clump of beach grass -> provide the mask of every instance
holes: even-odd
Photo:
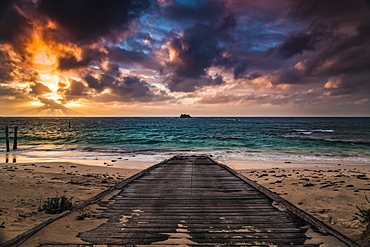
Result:
[[[368,204],[364,203],[360,206],[356,205],[358,212],[356,213],[355,214],[361,218],[360,221],[366,225],[366,228],[361,237],[361,240],[365,247],[366,246],[370,246],[370,201],[367,196],[365,196],[367,203]]]
[[[48,198],[48,200],[44,202],[44,204],[43,205],[39,207],[39,212],[44,211],[49,214],[58,214],[63,212],[72,208],[72,201],[73,197],[69,198],[63,195],[63,196],[60,197],[58,196],[52,198]]]
[[[93,213],[90,207],[84,207],[86,208],[82,208],[78,210],[79,215],[76,218],[76,220],[84,220],[86,218],[90,218],[94,217]]]
[[[363,205],[366,203],[364,203],[360,206],[356,205],[357,208],[359,212],[355,213],[355,214],[361,218],[361,222],[367,224],[369,224],[370,222],[370,201],[366,195],[365,197],[368,203],[367,205]]]

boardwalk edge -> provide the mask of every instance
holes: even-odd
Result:
[[[144,175],[153,169],[173,158],[169,158],[159,163],[153,165],[139,172],[107,189],[107,190],[103,191],[96,195],[76,205],[70,210],[59,215],[57,217],[51,218],[40,224],[35,226],[32,228],[2,243],[0,243],[0,247],[11,247],[18,246],[48,225],[60,219],[65,217],[78,210],[85,207],[98,202],[107,195],[113,192],[114,190],[121,189],[136,179]]]
[[[218,162],[211,159],[213,162],[226,169],[233,174],[243,181],[252,186],[267,196],[271,199],[281,204],[289,211],[321,233],[325,235],[329,234],[335,237],[344,243],[351,247],[361,247],[361,245],[346,236],[323,222],[310,214],[304,211],[285,199],[281,197],[272,191],[261,185],[248,178],[226,165]]]

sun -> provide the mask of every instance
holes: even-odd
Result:
[[[27,46],[27,50],[31,55],[29,61],[29,65],[30,69],[37,72],[38,76],[36,82],[42,84],[47,87],[48,91],[43,93],[36,96],[34,101],[30,102],[31,105],[44,105],[43,100],[41,99],[46,99],[51,100],[58,104],[63,105],[66,103],[64,98],[63,91],[61,88],[61,81],[67,87],[69,86],[68,79],[65,79],[65,75],[61,73],[58,67],[58,59],[66,50],[70,51],[74,48],[59,46],[53,46],[45,42],[42,37],[41,30],[40,28],[33,33],[32,40]],[[34,81],[29,83],[35,83]]]

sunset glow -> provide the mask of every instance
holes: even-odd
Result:
[[[370,6],[365,0],[347,1],[306,2],[301,4],[288,0],[260,2],[256,0],[238,1],[229,0],[181,1],[176,0],[156,1],[148,0],[101,3],[95,0],[77,8],[74,1],[17,0],[4,3],[0,10],[0,16],[5,16],[0,21],[0,103],[6,106],[1,110],[0,115],[97,115],[128,116],[132,114],[136,116],[176,116],[185,111],[203,116],[369,116],[370,102],[370,53],[368,46],[370,39]]]

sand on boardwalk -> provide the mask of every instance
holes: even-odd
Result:
[[[129,168],[119,168],[115,167],[116,162],[105,162],[99,161],[100,166],[92,165],[85,165],[68,162],[21,163],[0,163],[0,185],[1,189],[0,198],[0,243],[14,237],[51,218],[57,216],[38,211],[39,207],[49,198],[59,196],[73,197],[72,202],[77,203],[88,199],[107,189],[117,183],[133,175],[152,164],[146,163],[134,164],[138,162],[125,162],[126,166],[121,164],[120,166]],[[97,164],[97,161],[84,161],[87,163]]]
[[[355,214],[359,212],[356,206],[364,206],[370,209],[370,205],[366,199],[366,195],[370,200],[370,164],[363,162],[295,162],[297,161],[289,162],[280,161],[268,162],[246,162],[232,161],[224,163],[237,170],[243,175],[271,190],[303,210],[309,213],[350,238],[357,240],[365,229],[365,225],[361,222],[361,218]],[[258,169],[251,168],[256,166]]]
[[[357,162],[302,162],[267,161],[228,161],[221,162],[231,167],[247,177],[263,185],[304,210],[356,241],[365,228],[356,214],[357,210],[356,205],[360,205],[366,202],[365,196],[369,195],[370,187],[370,164]],[[137,162],[124,164],[114,163],[114,167],[90,166],[65,162],[54,163],[0,164],[0,185],[3,191],[0,195],[0,224],[4,223],[4,228],[0,228],[3,239],[8,239],[15,236],[53,216],[37,211],[40,204],[40,198],[44,198],[65,195],[69,197],[74,197],[74,202],[85,200],[97,194],[112,185],[151,165]],[[87,208],[51,223],[20,246],[37,246],[41,243],[82,243],[84,242],[75,236],[79,233],[92,229],[105,222],[107,219],[100,219],[93,214],[98,205],[92,205]],[[88,216],[81,220],[77,219],[82,214]],[[118,190],[102,199],[107,200]],[[116,166],[125,167],[126,169],[116,167]]]

